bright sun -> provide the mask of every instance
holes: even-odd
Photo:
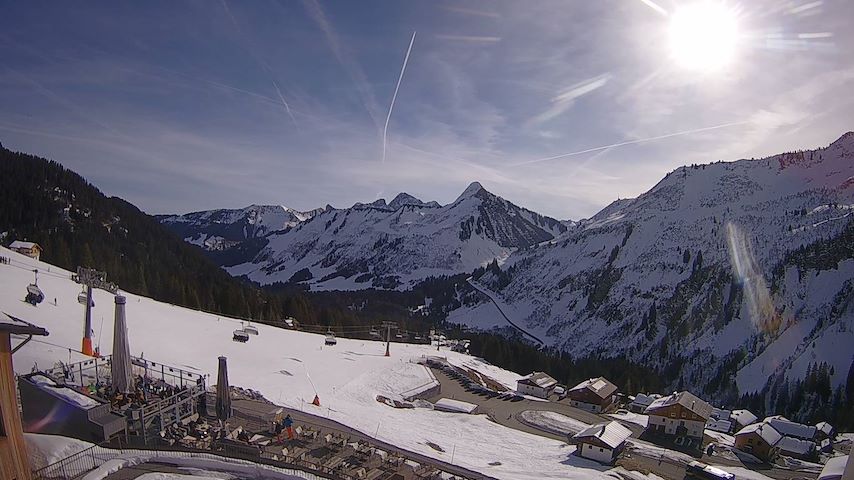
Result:
[[[671,15],[670,26],[670,45],[673,57],[682,67],[699,71],[716,71],[727,65],[732,59],[736,51],[738,37],[736,15],[732,10],[717,0],[702,0],[697,3],[681,6]]]

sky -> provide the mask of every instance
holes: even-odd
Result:
[[[784,151],[825,146],[854,127],[854,3],[849,0],[667,0],[459,1],[324,1],[320,0],[17,2],[0,0],[0,141],[7,148],[50,158],[81,174],[107,194],[121,196],[152,215],[273,203],[306,210],[330,204],[339,208],[407,192],[426,201],[451,202],[473,181],[517,204],[560,219],[588,218],[615,199],[638,196],[679,165],[773,155]],[[719,2],[727,13],[726,31],[692,24],[689,35],[701,30],[712,47],[684,52],[694,38],[675,37],[675,22],[698,2]],[[390,116],[389,109],[413,33],[415,37]],[[710,64],[718,53],[726,45],[726,61]]]

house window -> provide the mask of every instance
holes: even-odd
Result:
[[[680,426],[685,426],[685,422],[684,420],[680,420]]]
[[[603,452],[605,451],[601,448],[599,448],[600,453]]]
[[[751,445],[753,444],[753,439],[751,438],[747,440],[747,443]]]
[[[681,415],[682,418],[686,418],[686,413],[684,412],[682,412]]]
[[[592,449],[594,447],[592,445],[588,445],[588,449]]]
[[[671,412],[670,414],[670,418],[671,417],[675,418],[676,417],[676,413],[675,412]]]

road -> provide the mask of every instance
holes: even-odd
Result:
[[[594,424],[614,420],[609,417],[574,408],[566,403],[538,401],[526,399],[515,402],[476,394],[465,389],[459,381],[438,368],[430,368],[441,385],[441,390],[439,394],[426,400],[433,402],[441,398],[450,398],[478,405],[478,413],[489,415],[492,420],[504,426],[529,433],[561,441],[567,441],[566,436],[542,430],[521,422],[518,418],[519,413],[529,410],[549,411],[559,413],[588,424]],[[685,478],[685,463],[674,461],[627,449],[616,463],[630,470],[654,473],[667,479],[678,480]],[[778,480],[815,479],[818,475],[769,467],[758,469],[752,464],[753,469],[762,474]],[[709,456],[704,453],[698,460],[705,463],[733,467],[750,468],[741,462],[720,456]],[[632,431],[632,443],[654,445],[638,438],[643,431],[641,426],[630,423],[622,423]]]

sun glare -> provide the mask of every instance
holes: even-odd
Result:
[[[681,6],[671,15],[670,26],[670,45],[673,57],[680,65],[688,69],[702,71],[716,71],[729,64],[734,56],[738,42],[737,21],[735,13],[720,1],[708,0]]]

